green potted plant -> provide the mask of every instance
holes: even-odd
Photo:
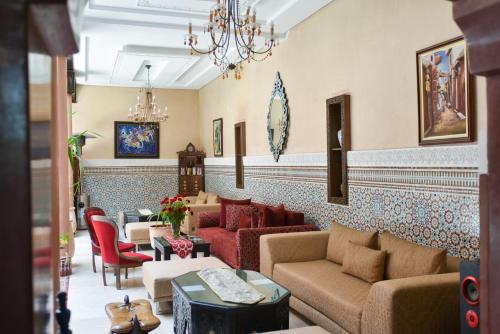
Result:
[[[161,209],[159,213],[152,216],[156,216],[161,220],[161,224],[154,225],[150,226],[150,238],[152,247],[154,248],[154,237],[171,236],[176,239],[180,237],[180,228],[187,214],[191,212],[187,205],[188,201],[184,199],[180,194],[176,196],[172,198],[165,197],[161,202]]]
[[[82,149],[86,142],[86,138],[91,138],[102,137],[98,134],[90,131],[85,131],[76,133],[68,137],[68,155],[70,166],[73,172],[73,191],[74,203],[83,202],[86,197],[86,195],[82,193],[81,181],[83,176],[84,170],[84,166],[82,160]],[[74,206],[70,208],[70,215],[71,217],[75,216],[75,224],[76,222],[77,213]]]
[[[69,234],[64,234],[59,237],[59,241],[60,245],[59,247],[60,251],[60,276],[62,277],[64,276],[68,276],[72,274],[71,258],[68,253],[68,249],[69,241],[70,239]]]

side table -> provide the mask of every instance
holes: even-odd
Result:
[[[155,252],[155,261],[161,261],[163,256],[163,260],[170,260],[172,254],[174,254],[172,247],[166,239],[162,237],[154,238]],[[197,252],[203,252],[205,257],[210,257],[210,243],[200,238],[193,238],[188,240],[193,241],[193,250],[191,254],[191,258],[197,258]]]

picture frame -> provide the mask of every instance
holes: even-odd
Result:
[[[149,122],[151,123],[142,123],[119,121],[115,121],[114,128],[114,132],[115,136],[114,141],[114,150],[116,159],[123,158],[147,158],[152,159],[159,158],[160,140],[160,134],[159,123]]]
[[[417,70],[418,116],[419,145],[447,144],[469,142],[473,141],[475,113],[473,107],[473,79],[469,71],[467,46],[464,37],[460,36],[418,51],[416,55]]]
[[[214,156],[217,157],[222,157],[223,155],[223,121],[222,117],[217,119],[213,120],[213,144]]]

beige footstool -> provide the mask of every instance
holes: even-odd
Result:
[[[216,257],[205,257],[201,258],[189,258],[181,260],[145,262],[142,267],[143,273],[143,283],[149,296],[155,304],[156,314],[166,313],[171,311],[169,305],[172,300],[172,291],[171,280],[174,278],[192,271],[197,271],[210,268],[231,268]]]
[[[127,238],[131,243],[135,243],[137,245],[146,244],[150,244],[149,226],[154,225],[160,223],[156,222],[135,222],[126,224],[125,228],[126,232]]]

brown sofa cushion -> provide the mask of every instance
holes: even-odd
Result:
[[[402,278],[432,274],[437,274],[445,272],[447,260],[446,257],[446,250],[422,246],[400,239],[388,232],[383,232],[381,239],[381,250],[387,251],[385,278],[392,279]]]
[[[331,231],[328,244],[327,253],[327,259],[341,265],[343,260],[348,243],[351,241],[356,244],[375,249],[377,245],[377,232],[373,231],[361,231],[355,230],[332,221]]]
[[[219,196],[217,194],[211,193],[207,193],[206,205],[207,204],[215,204],[219,203]]]
[[[364,281],[341,272],[341,266],[328,260],[317,260],[317,261],[286,263],[281,263],[275,264],[273,272],[273,279],[280,284],[289,289],[292,295],[320,312],[327,317],[331,319],[349,333],[360,333],[362,311],[370,289],[372,285]]]
[[[375,250],[362,246],[360,246],[350,241],[349,240],[345,253],[341,270],[343,272],[354,276],[370,283],[374,283],[382,280],[384,276],[386,252],[384,251]]]
[[[206,204],[207,200],[208,194],[203,191],[199,191],[198,196],[197,196],[195,204]]]

